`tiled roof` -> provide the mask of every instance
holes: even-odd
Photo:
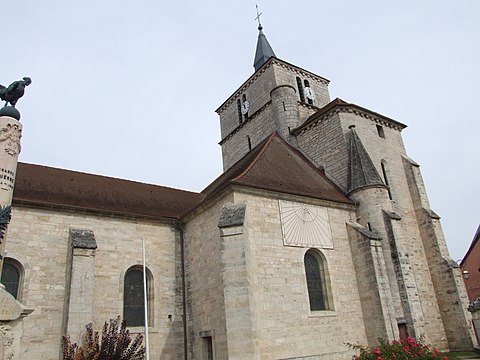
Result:
[[[212,183],[201,193],[197,193],[149,184],[32,164],[18,163],[13,199],[13,203],[37,206],[45,206],[103,213],[125,216],[135,216],[156,219],[168,218],[177,220],[201,203],[204,199],[213,197],[228,185],[237,185],[309,197],[343,203],[352,204],[351,200],[300,152],[285,141],[275,132]]]
[[[318,169],[299,151],[282,139],[278,133],[274,132],[270,137],[265,140],[218,178],[202,192],[206,197],[212,197],[230,184],[247,186],[248,187],[315,198],[337,202],[352,204],[353,202],[347,198],[337,186],[329,180],[323,172]]]
[[[32,164],[18,163],[13,200],[14,202],[35,205],[69,208],[80,210],[103,212],[120,215],[137,216],[157,219],[162,218],[178,218],[201,201],[203,195],[196,193],[160,186],[90,174]]]

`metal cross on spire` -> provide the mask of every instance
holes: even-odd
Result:
[[[260,17],[262,14],[263,13],[259,13],[258,4],[256,4],[256,7],[257,17],[254,19],[258,21],[258,26],[259,24],[258,29],[260,30],[264,29],[263,28],[260,21]]]

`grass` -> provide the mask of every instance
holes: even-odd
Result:
[[[470,351],[466,352],[454,352],[442,353],[441,355],[449,356],[452,360],[459,360],[467,358],[475,358],[479,356],[480,355],[476,352]]]

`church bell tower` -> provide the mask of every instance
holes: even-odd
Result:
[[[274,131],[278,132],[281,136],[295,146],[295,139],[290,132],[301,124],[312,114],[330,102],[330,97],[328,91],[328,80],[278,58],[263,32],[263,28],[258,17],[259,23],[258,28],[259,32],[254,60],[254,72],[216,111],[220,117],[222,154],[224,172]]]
[[[419,167],[407,154],[401,133],[407,126],[393,119],[360,106],[337,99],[331,101],[328,89],[329,80],[278,58],[267,39],[260,24],[254,63],[254,73],[215,111],[220,115],[222,153],[225,172],[275,131],[317,167],[355,204],[350,221],[345,224],[349,232],[347,240],[352,251],[356,274],[363,280],[358,282],[365,330],[369,345],[374,345],[379,337],[392,340],[401,336],[419,337],[424,334],[427,341],[442,349],[466,350],[472,347],[472,333],[468,326],[467,298],[458,266],[449,256],[438,215],[430,208]],[[282,168],[283,164],[277,161],[277,167]]]

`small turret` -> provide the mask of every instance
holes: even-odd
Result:
[[[364,147],[354,128],[356,127],[352,124],[350,127],[349,152],[348,175],[348,179],[346,192],[349,194],[364,187],[375,186],[386,187],[383,181],[375,167],[370,157]]]

